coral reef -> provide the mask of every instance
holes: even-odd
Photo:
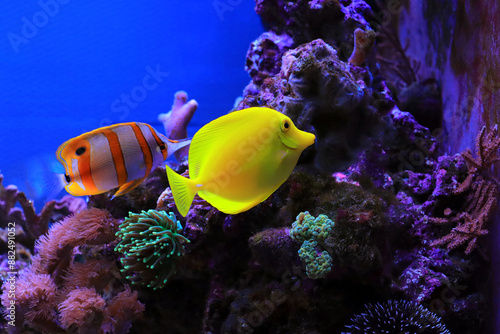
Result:
[[[312,1],[300,0],[290,3],[280,0],[256,0],[256,12],[260,15],[265,26],[270,30],[278,34],[286,33],[287,35],[292,36],[296,46],[319,38],[331,45],[337,47],[345,47],[349,49],[345,54],[344,61],[350,55],[354,44],[353,33],[356,28],[364,29],[369,26],[368,22],[372,20],[373,14],[370,7],[363,1],[347,1],[325,0]]]
[[[247,53],[247,58],[245,66],[245,69],[252,79],[252,83],[258,86],[262,84],[266,78],[271,77],[280,72],[282,63],[281,60],[284,53],[292,47],[293,41],[287,34],[278,35],[272,32],[265,32],[256,40],[252,42]]]
[[[37,252],[29,269],[25,270],[14,283],[3,285],[2,304],[7,310],[11,300],[8,293],[14,284],[15,298],[15,325],[14,332],[32,329],[47,333],[59,333],[67,331],[78,333],[124,333],[128,331],[132,321],[141,315],[145,306],[137,300],[137,292],[133,292],[119,281],[119,271],[115,264],[116,258],[111,251],[118,225],[117,221],[104,210],[95,209],[84,210],[51,226],[48,232],[37,241],[36,248]]]
[[[13,264],[20,277],[15,282],[4,280],[2,302],[7,322],[14,307],[17,327],[0,324],[12,332],[75,333],[127,333],[132,327],[134,332],[163,333],[167,327],[171,333],[387,333],[403,331],[411,333],[487,333],[491,300],[489,247],[494,241],[482,236],[495,226],[489,223],[497,206],[499,184],[492,172],[497,163],[500,144],[497,127],[483,128],[478,134],[475,153],[468,149],[461,154],[445,155],[441,91],[442,82],[422,76],[424,64],[412,59],[398,36],[397,19],[384,26],[363,0],[256,0],[256,9],[268,31],[256,39],[248,50],[245,67],[251,79],[235,109],[266,105],[290,116],[299,129],[315,133],[317,145],[305,151],[289,179],[267,199],[247,212],[236,215],[225,215],[197,197],[187,216],[178,218],[164,167],[159,167],[139,186],[128,194],[111,200],[111,193],[90,196],[88,204],[71,198],[49,203],[41,213],[35,213],[32,204],[14,186],[0,187],[0,243],[5,253],[9,244],[9,222],[16,222],[16,238],[26,249],[17,246],[17,254],[24,256],[14,262],[6,253],[0,258],[0,270],[8,272]],[[198,105],[183,92],[176,93],[171,112],[159,116],[170,139],[187,137],[186,127]],[[172,166],[178,174],[189,175],[186,160]],[[13,307],[8,293],[13,285],[18,294]],[[378,10],[390,10],[377,0]],[[186,158],[186,149],[178,158]]]
[[[237,108],[241,109],[254,106],[267,106],[282,112],[289,116],[300,129],[316,134],[316,153],[315,157],[316,167],[329,172],[346,168],[368,144],[371,138],[384,137],[384,133],[392,128],[385,116],[393,104],[392,98],[386,93],[386,86],[377,78],[373,78],[367,68],[351,65],[340,58],[339,51],[321,39],[317,39],[286,51],[281,58],[281,70],[272,76],[268,76],[273,72],[265,72],[266,80],[254,79],[260,76],[260,72],[253,67],[248,69],[253,78]],[[358,31],[359,47],[354,50],[352,61],[361,66],[372,45],[374,33]],[[247,63],[255,63],[252,47],[247,56]],[[287,47],[281,46],[278,51],[284,51]],[[360,41],[365,37],[365,44]]]
[[[39,236],[47,232],[49,223],[52,217],[53,210],[56,205],[56,201],[50,201],[46,203],[40,214],[36,213],[34,208],[33,201],[27,199],[26,195],[18,190],[17,186],[11,185],[4,187],[2,184],[4,175],[0,174],[0,228],[6,227],[8,223],[14,224],[19,231],[18,236],[18,240],[28,247],[32,249],[35,241]],[[15,207],[18,202],[22,209]]]
[[[347,333],[352,334],[369,334],[396,333],[417,333],[440,334],[451,334],[442,323],[440,318],[420,305],[411,302],[403,301],[391,300],[383,304],[379,303],[374,305],[370,304],[366,305],[362,313],[354,316],[351,320],[352,324],[347,326]]]
[[[184,255],[184,243],[190,243],[189,239],[180,234],[182,230],[182,226],[173,213],[169,213],[153,210],[149,210],[138,214],[129,213],[129,215],[120,226],[117,236],[120,240],[115,250],[124,254],[120,260],[123,266],[122,273],[126,273],[126,278],[134,284],[141,284],[155,289],[159,289],[164,287],[168,280],[175,272],[175,258]]]

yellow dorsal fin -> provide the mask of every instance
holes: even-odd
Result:
[[[200,169],[205,166],[208,159],[210,159],[212,150],[220,150],[223,145],[221,145],[221,141],[226,141],[232,137],[232,134],[236,134],[240,132],[242,127],[248,124],[252,118],[255,118],[255,112],[262,108],[250,108],[248,109],[233,112],[218,118],[207,124],[198,131],[193,137],[189,153],[189,173],[191,179],[196,179],[200,173]]]

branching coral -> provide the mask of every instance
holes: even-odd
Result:
[[[468,166],[468,176],[456,190],[455,193],[459,194],[469,189],[473,181],[478,175],[478,173],[487,171],[487,169],[491,167],[493,163],[498,162],[500,159],[499,153],[500,143],[500,137],[498,134],[498,127],[496,124],[491,130],[487,132],[485,127],[482,128],[476,139],[476,153],[478,156],[474,158],[470,149],[468,149],[461,154]],[[489,177],[494,178],[490,174]]]
[[[450,223],[455,224],[450,233],[432,242],[431,246],[436,246],[447,245],[447,249],[453,249],[467,243],[466,254],[470,254],[476,247],[478,237],[483,236],[489,232],[483,227],[497,208],[498,200],[498,188],[496,179],[492,176],[484,173],[491,165],[499,160],[500,137],[498,135],[498,130],[496,125],[488,134],[484,126],[477,137],[476,146],[478,157],[474,158],[470,149],[468,149],[461,154],[468,166],[468,176],[454,191],[454,195],[466,194],[467,197],[461,212],[452,217],[438,218],[434,217],[429,220],[437,224],[446,224]]]
[[[185,254],[183,244],[191,242],[181,234],[182,226],[173,213],[168,214],[163,211],[148,210],[138,214],[129,213],[129,215],[120,226],[120,231],[116,234],[121,240],[115,249],[125,255],[120,259],[123,266],[122,272],[126,274],[126,278],[134,284],[144,285],[157,289],[163,288],[169,279],[175,272],[175,259]]]
[[[309,277],[314,279],[323,278],[331,271],[333,259],[327,251],[318,251],[319,245],[324,248],[326,243],[332,241],[328,239],[335,223],[325,215],[321,214],[316,218],[312,216],[307,211],[299,214],[296,218],[289,233],[291,238],[303,243],[298,253],[301,259],[306,265],[306,272]]]
[[[441,323],[441,318],[420,305],[413,302],[391,300],[385,303],[369,304],[365,305],[364,311],[351,319],[351,324],[347,326],[347,330],[346,334],[372,334],[395,333],[417,333],[440,334],[450,334],[445,325]]]
[[[47,232],[49,223],[55,206],[57,204],[54,200],[46,203],[39,215],[35,211],[33,201],[27,199],[26,195],[22,192],[20,192],[16,186],[12,185],[6,187],[2,186],[3,176],[4,175],[0,174],[0,227],[5,227],[9,223],[14,223],[18,224],[22,227],[24,234],[21,241],[28,247],[32,248],[34,241],[41,235]],[[21,205],[22,210],[14,206],[17,202]]]

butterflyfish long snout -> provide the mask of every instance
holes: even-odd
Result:
[[[307,147],[314,144],[315,138],[313,134],[299,130],[288,116],[269,108],[255,107],[230,113],[214,120],[203,127],[194,135],[189,151],[188,159],[190,179],[183,177],[166,166],[167,173],[174,200],[181,215],[186,216],[196,193],[220,211],[230,214],[236,214],[248,210],[268,198],[281,184],[287,180],[295,166],[303,150]]]
[[[150,124],[131,122],[112,125],[96,129],[64,142],[58,149],[56,153],[57,158],[66,170],[63,180],[65,189],[74,196],[95,195],[120,187],[113,196],[120,196],[130,191],[139,185],[152,171],[177,150],[189,144],[191,140],[172,141],[156,131]]]

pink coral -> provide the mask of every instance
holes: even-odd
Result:
[[[16,324],[22,324],[23,318],[28,321],[36,328],[45,332],[59,329],[56,323],[57,315],[56,311],[57,305],[57,298],[58,290],[56,285],[50,275],[33,273],[29,270],[17,280],[15,290],[16,312]],[[9,284],[3,284],[2,305],[7,308],[10,302],[8,291]]]
[[[182,139],[187,138],[187,127],[195,112],[198,106],[196,100],[190,100],[188,103],[187,97],[188,99],[187,93],[183,91],[179,91],[175,93],[174,102],[172,108],[168,113],[160,114],[157,118],[163,123],[165,130],[165,135],[170,139]],[[188,152],[188,147],[181,149],[174,153],[175,157],[180,161],[184,160],[187,156]]]
[[[43,236],[37,241],[36,246],[39,252],[34,258],[33,263],[33,270],[39,273],[53,274],[57,270],[56,277],[61,275],[63,270],[67,268],[75,247],[87,244],[92,245],[108,243],[114,240],[118,225],[116,221],[107,211],[99,209],[93,208],[88,210],[83,211],[65,219],[61,223],[57,223],[52,226],[48,234]]]
[[[79,288],[70,292],[67,297],[59,306],[61,323],[64,327],[68,328],[73,325],[77,325],[77,328],[84,329],[85,327],[85,332],[91,332],[98,333],[98,328],[100,328],[103,317],[102,313],[106,305],[105,300],[92,288]]]
[[[129,287],[120,283],[120,273],[116,263],[117,259],[109,254],[116,239],[115,234],[118,228],[118,223],[106,210],[94,209],[84,210],[55,224],[48,233],[40,238],[35,246],[39,253],[33,258],[32,266],[22,274],[14,285],[16,293],[16,326],[34,329],[44,333],[61,333],[65,332],[84,333],[126,333],[131,326],[131,322],[143,313],[144,305],[138,301],[136,292],[131,292]],[[7,307],[10,303],[9,290],[13,284],[4,284],[2,302]]]
[[[132,292],[127,285],[126,289],[117,295],[109,302],[105,312],[105,320],[104,320],[106,332],[125,333],[128,331],[131,326],[131,319],[135,319],[141,316],[145,308],[144,304],[138,301],[137,297],[138,295],[137,291]]]

